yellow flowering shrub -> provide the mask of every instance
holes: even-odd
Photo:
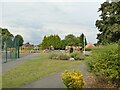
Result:
[[[79,70],[67,71],[66,69],[62,74],[62,78],[63,82],[67,87],[68,88],[83,88],[84,84],[83,80],[83,76],[80,72]]]

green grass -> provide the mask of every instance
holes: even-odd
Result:
[[[59,71],[64,70],[68,68],[72,67],[81,63],[81,61],[75,61],[59,60],[52,60],[48,59],[48,54],[41,54],[37,56],[32,58],[31,59],[16,67],[12,69],[11,70],[4,73],[3,72],[2,79],[2,84],[3,82],[2,87],[5,88],[12,88],[19,87],[26,84],[36,80],[38,80],[52,73],[58,72]]]

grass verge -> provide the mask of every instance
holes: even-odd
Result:
[[[72,67],[81,63],[81,61],[68,61],[64,60],[66,61],[62,60],[52,60],[48,59],[48,54],[45,54],[43,53],[37,56],[32,58],[33,59],[28,60],[22,64],[17,66],[14,68],[4,73],[3,72],[2,79],[2,87],[5,88],[14,88],[19,87],[26,84],[36,80],[38,80],[52,73],[59,72],[57,71],[66,70],[64,69]]]

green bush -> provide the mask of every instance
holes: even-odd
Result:
[[[84,60],[85,56],[82,54],[80,54],[75,57],[73,58],[76,60]]]
[[[120,61],[118,57],[118,45],[116,44],[109,44],[111,45],[104,46],[100,48],[96,49],[95,49],[92,51],[91,60],[88,64],[90,71],[94,73],[96,75],[103,79],[103,78],[107,81],[109,81],[117,85],[118,86],[120,85],[119,81],[120,83]]]
[[[70,57],[68,57],[70,56],[62,53],[52,53],[49,55],[49,59],[53,59],[64,60],[69,60]]]
[[[73,52],[75,53],[71,53],[70,55],[73,59],[74,58],[80,54],[79,52]]]
[[[52,53],[49,55],[49,59],[58,59],[58,54],[54,53]]]
[[[79,70],[67,71],[67,70],[62,73],[62,78],[63,82],[66,86],[68,88],[73,88],[73,90],[75,89],[79,89],[79,90],[83,88],[84,85],[83,76],[80,72]]]
[[[85,56],[81,53],[77,52],[73,52],[75,53],[71,53],[70,56],[76,60],[84,60]]]
[[[58,56],[60,60],[69,60],[70,57],[68,55],[64,54],[61,54]]]
[[[84,60],[85,57],[86,56],[81,53],[75,52],[73,53],[69,54],[71,55],[68,54],[68,55],[65,53],[52,53],[49,55],[49,59],[53,59],[62,60],[69,60],[70,57],[74,58],[76,60]]]

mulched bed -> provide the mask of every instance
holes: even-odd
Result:
[[[105,88],[108,89],[106,88],[111,89],[115,88],[113,84],[109,84],[103,80],[97,79],[91,72],[89,75],[84,78],[85,86],[85,88]],[[120,88],[118,89],[120,90]]]

